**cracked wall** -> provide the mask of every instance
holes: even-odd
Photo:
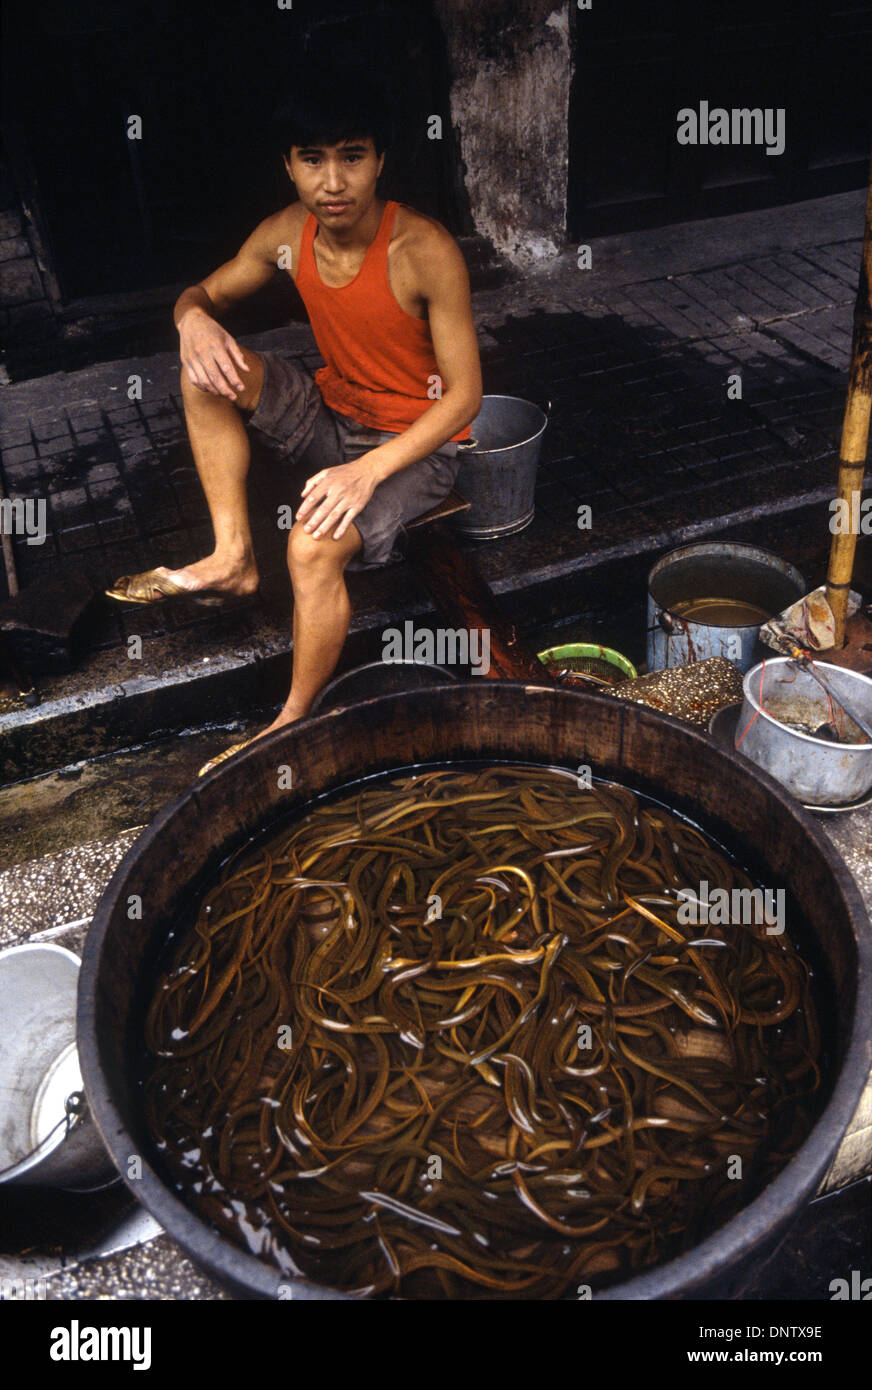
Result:
[[[497,250],[515,265],[525,266],[557,254],[566,247],[569,99],[572,63],[568,5],[548,0],[523,0],[510,7],[501,0],[435,0],[435,8],[444,30],[452,72],[451,115],[464,169],[466,189],[477,232],[489,238]]]

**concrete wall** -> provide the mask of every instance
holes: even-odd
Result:
[[[451,116],[464,169],[466,190],[477,232],[489,238],[499,252],[519,267],[555,255],[565,247],[568,163],[568,112],[572,67],[568,0],[452,0],[435,0],[435,10],[443,26],[451,68]]]

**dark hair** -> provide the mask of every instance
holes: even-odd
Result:
[[[293,146],[333,145],[354,137],[372,137],[377,154],[381,154],[389,145],[391,133],[391,117],[385,93],[363,69],[311,64],[296,69],[287,80],[272,120],[273,139],[286,158]]]

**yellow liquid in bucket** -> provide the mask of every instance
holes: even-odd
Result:
[[[747,625],[758,625],[768,621],[771,614],[759,605],[744,601],[726,598],[697,598],[682,601],[670,606],[669,611],[682,619],[708,625],[724,627],[739,627]]]

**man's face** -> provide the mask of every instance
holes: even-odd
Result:
[[[353,226],[366,212],[375,197],[376,183],[384,162],[384,154],[377,156],[372,137],[350,138],[336,145],[292,147],[290,160],[285,159],[285,166],[303,205],[327,227],[346,228]]]

